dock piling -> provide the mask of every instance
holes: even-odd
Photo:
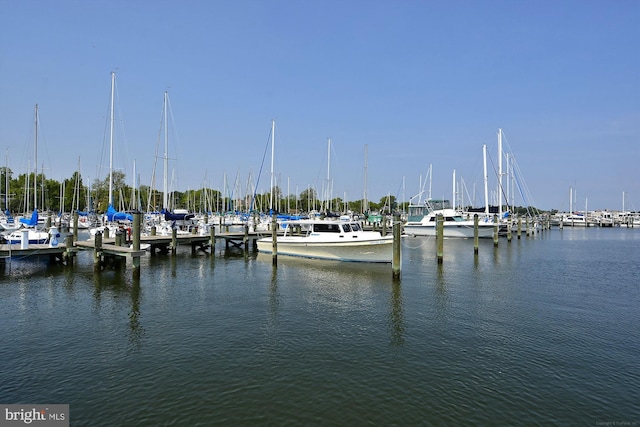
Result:
[[[134,251],[139,251],[140,247],[141,225],[142,213],[137,212],[133,214],[132,244]],[[140,256],[133,256],[133,266],[136,271],[140,268]]]
[[[474,254],[478,254],[479,252],[479,218],[478,213],[474,214]]]
[[[272,265],[275,266],[277,265],[277,219],[276,215],[272,214]]]
[[[95,235],[94,240],[94,269],[98,269],[99,270],[101,266],[101,252],[103,237],[102,233],[98,231]]]
[[[78,239],[78,227],[79,215],[77,209],[73,214],[73,242],[77,241]]]
[[[444,235],[444,218],[442,214],[438,214],[436,221],[436,231],[437,253],[437,260],[438,264],[443,264],[443,251],[444,243],[443,245]]]
[[[172,234],[171,249],[172,255],[175,255],[177,250],[177,228],[174,227],[172,230]]]
[[[398,215],[394,215],[393,230],[393,247],[392,270],[392,278],[399,278],[401,273],[401,223],[400,219]]]

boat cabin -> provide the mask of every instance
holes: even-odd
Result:
[[[290,235],[303,235],[334,234],[332,233],[339,234],[359,232],[363,231],[363,230],[359,222],[325,221],[304,221],[288,223],[285,229],[285,234]]]
[[[408,222],[417,222],[421,221],[423,217],[436,210],[451,209],[451,204],[449,200],[433,199],[431,200],[426,200],[424,204],[414,205],[410,205],[408,208]]]

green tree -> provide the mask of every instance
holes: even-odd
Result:
[[[317,199],[317,194],[314,188],[309,188],[302,191],[299,196],[299,205],[301,210],[307,212],[315,208],[315,202]]]

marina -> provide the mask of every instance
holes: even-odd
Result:
[[[394,280],[384,264],[343,263],[290,257],[273,267],[269,254],[227,251],[220,239],[210,255],[179,247],[175,255],[142,256],[140,275],[131,275],[126,269],[110,269],[94,275],[91,251],[80,251],[72,268],[31,258],[18,261],[0,277],[0,323],[9,334],[0,343],[1,402],[51,401],[69,403],[72,425],[179,425],[321,424],[432,425],[595,424],[612,420],[633,422],[640,417],[634,397],[640,393],[640,374],[637,361],[640,265],[634,255],[640,246],[640,228],[567,228],[542,232],[495,247],[490,239],[481,239],[478,256],[474,256],[470,239],[445,239],[445,262],[439,265],[435,256],[436,239],[425,237],[403,238],[403,275]]]
[[[640,421],[640,220],[638,55],[640,2],[553,2],[553,14],[531,2],[340,2],[339,6],[322,2],[168,2],[156,7],[121,1],[106,8],[94,2],[27,2],[6,2],[0,22],[4,43],[0,53],[0,138],[3,158],[0,170],[0,425],[135,426],[637,426]]]

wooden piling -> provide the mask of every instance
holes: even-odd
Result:
[[[272,214],[272,248],[272,265],[275,266],[277,265],[277,216]]]
[[[512,237],[512,220],[510,217],[507,222],[507,239],[508,243],[511,243]]]
[[[209,226],[210,234],[210,240],[211,254],[214,254],[215,242],[215,225],[213,224]]]
[[[173,255],[175,255],[177,250],[177,229],[173,227],[172,232],[171,251]]]
[[[517,231],[517,238],[519,239],[521,238],[522,226],[522,218],[520,217],[518,218]]]
[[[494,215],[493,219],[494,223],[494,227],[493,238],[494,247],[498,247],[499,229],[499,220],[497,215]]]
[[[74,237],[72,234],[68,234],[65,238],[65,246],[66,248],[64,256],[67,265],[73,265],[73,257],[74,259],[73,248]]]
[[[248,224],[245,224],[244,229],[244,238],[243,236],[244,250],[246,254],[248,252],[249,238],[249,228]]]
[[[444,243],[443,245],[444,235],[444,219],[442,214],[438,214],[436,221],[436,231],[437,253],[437,260],[438,264],[443,264],[443,249]]]
[[[395,219],[393,223],[393,246],[392,269],[392,278],[399,278],[401,273],[401,221],[399,220],[399,216],[395,216]]]
[[[101,232],[96,232],[94,239],[94,269],[100,269],[101,259],[101,251],[103,237]]]
[[[474,214],[474,254],[478,254],[479,252],[479,216],[476,212],[476,214]]]
[[[79,215],[76,209],[73,214],[73,240],[74,242],[78,240],[78,229]]]
[[[140,250],[141,223],[142,217],[142,213],[138,212],[133,214],[132,242],[133,250],[136,251]],[[140,268],[140,257],[134,255],[133,260],[133,266],[136,271]]]

